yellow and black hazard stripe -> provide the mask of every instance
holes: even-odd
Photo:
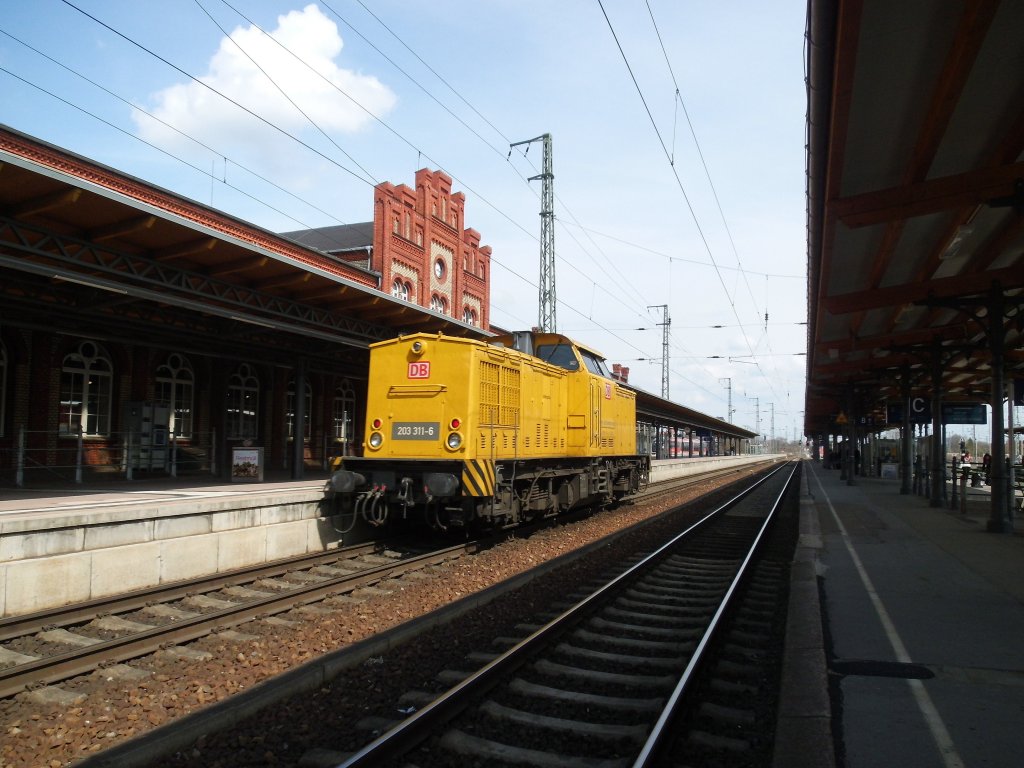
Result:
[[[463,461],[462,482],[464,495],[478,497],[493,497],[495,489],[495,466],[494,461],[475,459]]]

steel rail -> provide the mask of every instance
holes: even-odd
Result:
[[[243,584],[262,578],[270,578],[298,569],[314,567],[377,552],[381,544],[373,542],[327,552],[310,553],[292,558],[285,558],[258,565],[217,574],[150,587],[125,594],[113,595],[51,609],[0,619],[0,642],[38,632],[50,627],[60,627],[83,623],[105,615],[137,610],[155,602],[166,602],[186,597],[193,593],[210,591]]]
[[[189,641],[253,619],[277,613],[318,600],[344,589],[349,590],[380,581],[384,576],[397,575],[450,559],[454,555],[476,550],[477,542],[468,542],[393,563],[373,567],[357,573],[327,579],[321,582],[297,585],[294,590],[248,601],[212,612],[122,637],[99,642],[87,647],[45,657],[5,669],[0,669],[0,697],[8,697],[27,689],[86,673],[107,662],[117,662],[154,652],[169,645]]]
[[[731,508],[783,469],[785,464],[771,471],[700,519],[637,563],[488,663],[479,670],[367,745],[336,766],[336,768],[367,768],[402,755],[434,734],[439,726],[456,716],[474,700],[483,695],[567,627],[575,623],[608,593],[646,568],[679,543]]]
[[[471,553],[484,548],[508,532],[500,531],[493,537],[463,543],[432,553],[363,570],[356,574],[331,578],[263,598],[239,602],[234,606],[156,627],[137,633],[96,643],[90,646],[47,656],[0,670],[0,698],[16,694],[28,688],[55,682],[88,672],[103,664],[123,661],[149,653],[171,644],[190,641],[211,633],[264,615],[282,612],[298,604],[313,602],[343,586],[348,590],[378,581],[388,573],[400,573],[422,567],[434,559],[440,561],[451,557],[453,552]],[[108,615],[131,612],[154,604],[171,602],[200,593],[214,591],[288,573],[378,552],[387,543],[370,542],[344,549],[308,554],[223,573],[98,599],[73,605],[0,620],[0,641],[31,635],[50,628],[74,626]],[[718,478],[739,471],[732,467],[676,480],[660,482],[661,493],[668,493],[699,482]],[[546,518],[519,529],[528,530],[549,524],[551,520]],[[639,499],[648,501],[660,491],[650,491]]]
[[[670,727],[678,712],[690,683],[703,661],[706,652],[718,629],[724,615],[731,607],[739,585],[744,581],[750,564],[757,553],[766,532],[772,524],[775,514],[791,487],[798,465],[794,463],[790,471],[790,475],[772,506],[721,602],[702,637],[640,752],[633,763],[633,768],[648,768],[656,763],[658,752],[669,736]]]
[[[659,481],[655,484],[649,484],[647,489],[625,500],[635,502],[651,500],[689,487],[703,482],[715,480],[732,475],[737,475],[748,469],[760,470],[764,467],[761,463],[738,466],[732,466],[710,470],[699,474]]]
[[[35,633],[51,627],[64,627],[89,621],[105,615],[137,610],[155,602],[166,602],[188,596],[192,593],[210,591],[243,584],[262,578],[269,578],[298,569],[333,563],[348,558],[374,553],[381,547],[389,546],[387,542],[369,542],[351,547],[324,552],[310,553],[217,574],[150,587],[124,594],[112,595],[50,609],[0,619],[0,642]],[[727,468],[675,480],[662,481],[636,497],[636,501],[644,501],[664,495],[703,481],[712,480],[738,472],[738,468]],[[480,541],[478,546],[485,547],[487,542]]]

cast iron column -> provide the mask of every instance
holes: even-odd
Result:
[[[932,396],[931,400],[932,416],[932,432],[930,466],[931,471],[930,506],[936,507],[942,506],[942,495],[944,487],[945,447],[943,443],[942,416],[942,387],[943,359],[940,339],[936,338],[933,342],[932,349]]]
[[[987,311],[989,338],[992,360],[991,367],[992,447],[991,470],[991,507],[987,530],[991,532],[1009,532],[1010,528],[1007,517],[1007,476],[1003,412],[1004,380],[1004,327],[1003,318],[1004,306],[1002,289],[998,283],[994,283],[990,293]]]
[[[909,495],[912,491],[912,465],[913,439],[910,411],[911,384],[909,363],[904,362],[901,374],[902,385],[901,390],[904,411],[901,438],[900,462],[901,466],[901,480],[900,495]]]

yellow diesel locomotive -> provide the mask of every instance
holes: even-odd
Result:
[[[429,334],[409,335],[371,345],[367,408],[362,458],[346,458],[327,484],[342,513],[357,515],[375,527],[396,520],[422,520],[438,530],[469,525],[506,526],[584,506],[602,505],[637,492],[646,485],[650,470],[650,451],[638,446],[635,393],[611,377],[604,359],[596,352],[557,333],[520,332],[483,341]]]

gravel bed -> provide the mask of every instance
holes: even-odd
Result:
[[[335,601],[330,612],[294,611],[281,615],[290,625],[257,620],[234,629],[250,637],[211,635],[187,646],[212,655],[208,660],[181,658],[165,651],[130,662],[128,666],[151,673],[141,681],[122,679],[107,669],[60,684],[61,689],[86,696],[81,705],[41,704],[26,693],[0,703],[0,768],[60,768],[223,699],[310,660],[369,637],[514,576],[724,484],[721,480],[696,485],[668,501],[631,504],[523,538],[512,538],[487,551],[432,569],[432,578],[391,581],[392,594],[371,596],[362,601]],[[252,718],[227,734],[209,737],[162,765],[193,768],[240,766],[296,766],[307,748],[354,749],[369,741],[373,734],[355,730],[356,722],[369,714],[396,718],[397,697],[409,690],[442,690],[433,677],[444,668],[457,667],[466,653],[488,647],[493,636],[512,633],[514,624],[548,607],[549,603],[602,571],[602,557],[585,565],[568,565],[459,619],[454,625],[432,630],[414,643],[368,661],[334,679],[318,695],[301,697],[280,708],[287,716],[270,713]],[[608,562],[625,552],[650,549],[665,533],[658,524],[655,531],[637,534],[607,550]]]

